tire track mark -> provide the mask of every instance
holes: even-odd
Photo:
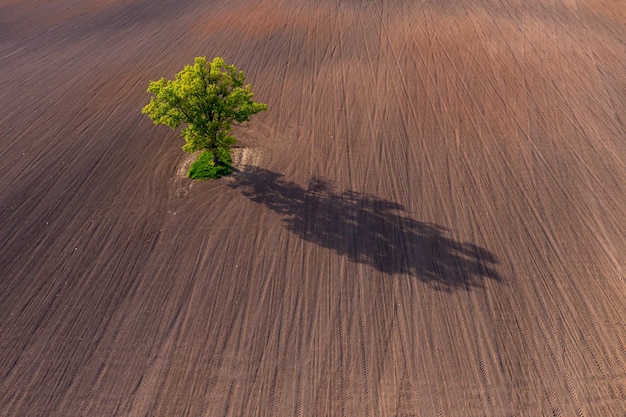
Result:
[[[482,335],[476,322],[477,315],[474,306],[473,293],[466,292],[466,298],[468,314],[472,330],[472,343],[477,356],[478,366],[480,375],[479,376],[482,387],[483,396],[481,394],[481,402],[484,402],[482,409],[484,410],[493,409],[493,399],[490,390],[490,384],[488,380],[487,375],[485,360],[479,339]]]
[[[356,314],[358,314],[357,323],[358,321],[358,330],[360,357],[362,372],[364,395],[365,416],[368,417],[371,415],[370,403],[372,399],[370,383],[372,363],[370,351],[367,346],[364,321],[364,317],[368,309],[364,302],[362,291],[362,287],[359,286],[359,290],[356,295],[355,304],[360,307]]]

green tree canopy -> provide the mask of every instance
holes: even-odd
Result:
[[[162,78],[157,81],[151,81],[147,92],[154,94],[149,103],[142,109],[142,113],[146,114],[157,124],[162,124],[176,129],[182,124],[186,124],[181,133],[186,142],[182,149],[187,152],[193,152],[205,149],[212,153],[214,165],[222,162],[220,156],[236,142],[232,132],[232,124],[249,121],[251,116],[259,112],[267,110],[267,105],[253,101],[253,94],[250,84],[245,84],[245,75],[233,65],[226,64],[223,58],[217,57],[209,63],[205,57],[196,57],[193,65],[187,65],[176,76],[174,81]]]

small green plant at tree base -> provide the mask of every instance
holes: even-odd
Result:
[[[253,94],[250,84],[245,84],[245,75],[233,65],[226,64],[223,58],[217,57],[210,62],[204,57],[196,57],[193,65],[187,65],[176,76],[173,81],[162,78],[157,81],[151,81],[147,91],[153,95],[149,103],[142,109],[142,113],[146,114],[157,124],[162,124],[176,129],[185,124],[181,132],[186,142],[182,149],[187,152],[204,151],[188,172],[189,177],[198,179],[217,178],[232,172],[230,150],[235,141],[232,131],[232,124],[249,121],[252,115],[267,110],[267,105],[253,101]]]
[[[212,151],[207,150],[200,154],[196,160],[191,164],[187,174],[189,178],[202,180],[207,179],[216,179],[226,175],[230,174],[232,170],[230,153],[226,150],[217,150],[222,153],[218,156],[219,163],[215,163]]]

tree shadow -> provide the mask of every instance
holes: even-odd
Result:
[[[355,262],[369,265],[386,274],[406,274],[424,281],[441,290],[479,287],[484,279],[502,280],[494,268],[498,261],[495,255],[485,249],[470,243],[460,243],[446,236],[446,229],[437,225],[417,221],[399,214],[405,209],[400,204],[380,199],[374,196],[351,191],[337,193],[333,191],[330,183],[318,178],[311,179],[307,189],[284,179],[281,174],[260,168],[248,167],[245,171],[237,173],[230,187],[238,189],[251,200],[264,205],[282,216],[287,229],[303,239],[333,250],[337,253],[348,257]]]

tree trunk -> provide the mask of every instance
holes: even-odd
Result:
[[[217,128],[213,134],[213,142],[212,144],[213,146],[211,150],[213,154],[213,160],[214,166],[217,166],[219,162],[219,157],[217,153],[217,145],[218,131]]]

